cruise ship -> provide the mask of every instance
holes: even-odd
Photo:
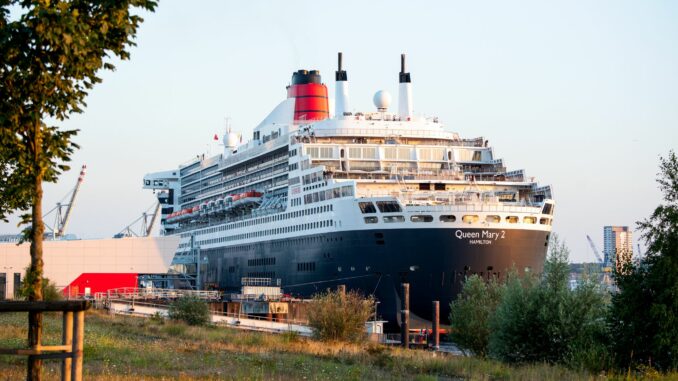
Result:
[[[239,290],[244,281],[255,279],[275,281],[290,295],[306,297],[340,284],[377,297],[380,317],[397,323],[402,283],[410,283],[410,313],[416,318],[431,319],[431,301],[440,300],[442,318],[447,319],[450,301],[460,292],[464,279],[473,273],[485,278],[502,277],[510,270],[542,272],[553,218],[554,203],[550,186],[540,186],[521,169],[509,170],[483,137],[465,138],[446,129],[437,117],[424,117],[414,113],[411,77],[402,54],[397,107],[391,108],[391,95],[383,90],[374,94],[374,110],[356,111],[350,107],[348,76],[339,53],[333,110],[326,87],[318,70],[297,70],[286,88],[286,96],[255,129],[247,141],[230,129],[223,136],[224,153],[210,157],[202,155],[174,169],[145,175],[143,187],[156,191],[161,207],[162,234],[181,237],[173,264],[199,276],[200,287],[228,292]]]

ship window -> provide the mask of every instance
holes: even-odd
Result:
[[[487,215],[486,218],[486,222],[491,223],[500,223],[501,221],[501,217],[497,215]]]
[[[430,183],[419,183],[419,190],[430,190]]]
[[[481,161],[481,151],[474,151],[472,161]]]
[[[395,223],[404,222],[405,220],[404,216],[396,215],[394,216],[385,216],[384,218],[384,222],[387,223]]]
[[[549,219],[547,218],[540,218],[540,224],[545,225],[549,225]]]
[[[446,187],[444,183],[435,183],[434,186],[436,191],[442,191],[446,190]]]
[[[465,223],[473,223],[478,222],[479,218],[479,216],[477,215],[465,215],[462,217],[462,221]]]
[[[547,203],[543,206],[542,214],[546,214],[551,215],[553,214],[553,204]]]
[[[393,201],[377,201],[376,203],[378,208],[380,212],[385,213],[401,212],[402,211],[400,206],[397,202]]]
[[[440,217],[440,221],[443,222],[454,222],[456,221],[456,217],[453,215],[441,215]]]
[[[371,217],[364,217],[364,219],[365,223],[369,224],[378,223],[378,218],[374,216],[369,216]]]
[[[367,214],[376,213],[376,209],[373,203],[371,202],[360,202],[359,205],[360,209],[363,214]]]
[[[519,222],[519,218],[516,216],[507,216],[506,219],[507,222],[510,223],[517,223]]]
[[[536,218],[536,217],[527,216],[523,218],[523,222],[529,224],[536,224],[537,219]]]
[[[410,217],[411,221],[416,223],[421,222],[431,222],[433,221],[433,217],[429,215],[414,215]]]

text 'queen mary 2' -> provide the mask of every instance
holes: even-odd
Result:
[[[457,295],[466,276],[474,273],[486,278],[503,275],[514,266],[519,271],[542,271],[554,210],[550,187],[528,180],[522,170],[509,171],[483,138],[465,139],[445,129],[438,119],[414,115],[410,76],[402,56],[397,113],[389,110],[390,94],[380,90],[373,98],[377,111],[355,112],[349,105],[347,73],[342,69],[341,52],[336,79],[335,115],[330,115],[327,89],[318,71],[299,70],[292,75],[286,98],[254,129],[252,140],[245,142],[229,129],[224,137],[224,153],[213,157],[200,156],[176,169],[149,174],[144,177],[144,187],[160,191],[158,197],[162,205],[162,232],[166,235],[180,235],[181,241],[173,262],[191,272],[196,272],[196,248],[200,253],[202,286],[227,291],[239,291],[244,277],[279,279],[284,292],[304,297],[339,284],[377,296],[380,315],[395,323],[402,282],[410,282],[411,313],[425,319],[431,318],[431,300],[441,301],[441,315],[446,321],[450,301]]]

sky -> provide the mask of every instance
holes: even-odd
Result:
[[[655,182],[660,157],[678,147],[678,3],[670,1],[472,1],[268,1],[161,1],[155,13],[145,13],[129,61],[115,62],[117,71],[102,73],[103,82],[90,91],[85,111],[60,124],[63,129],[80,129],[75,141],[83,147],[73,155],[72,170],[61,177],[60,183],[45,185],[45,210],[49,210],[74,187],[81,164],[89,167],[68,230],[82,238],[110,237],[142,214],[155,200],[153,192],[141,189],[144,173],[172,169],[201,153],[219,154],[221,148],[212,144],[213,134],[223,134],[227,117],[233,129],[248,137],[254,128],[284,97],[292,72],[298,69],[319,69],[333,95],[337,51],[342,51],[349,80],[352,109],[373,111],[372,95],[382,88],[397,97],[399,54],[406,53],[412,78],[415,114],[438,116],[447,129],[468,138],[484,136],[509,169],[523,169],[542,184],[551,184],[557,204],[554,229],[571,249],[571,261],[594,261],[594,256],[585,239],[588,233],[602,251],[603,225],[630,225],[647,217],[662,199]],[[0,226],[0,233],[18,232],[15,219]]]

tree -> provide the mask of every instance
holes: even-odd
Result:
[[[59,173],[68,170],[69,157],[78,146],[71,141],[77,130],[63,130],[52,124],[64,121],[73,113],[81,113],[86,105],[84,101],[88,91],[101,80],[98,74],[101,69],[113,70],[112,56],[127,60],[138,27],[143,20],[140,16],[130,13],[132,9],[153,11],[157,3],[153,0],[118,0],[114,1],[94,0],[0,0],[0,181],[0,218],[6,221],[9,213],[31,210],[22,216],[22,222],[31,225],[25,232],[25,238],[30,241],[32,291],[28,297],[30,301],[42,300],[42,244],[44,229],[42,218],[42,182],[56,182]],[[37,313],[29,313],[29,345],[34,346],[42,340],[42,315]],[[40,379],[41,361],[32,359],[29,363],[29,379]]]
[[[457,346],[464,350],[470,351],[477,356],[485,357],[488,351],[490,332],[490,319],[494,314],[502,296],[503,286],[497,279],[493,278],[487,282],[479,276],[473,275],[465,281],[462,291],[454,301],[450,303],[451,338]]]
[[[657,180],[665,202],[659,205],[648,219],[636,223],[647,245],[646,256],[638,261],[627,263],[625,268],[613,274],[619,290],[613,297],[609,321],[613,338],[612,344],[619,366],[649,365],[664,370],[678,368],[678,159],[672,150],[666,158],[660,158],[660,170]]]
[[[569,285],[569,250],[554,234],[549,245],[549,254],[541,277],[527,275],[521,278],[514,274],[509,277],[503,297],[491,322],[490,351],[492,356],[508,362],[539,362],[560,363],[575,367],[583,367],[593,370],[603,369],[607,365],[608,357],[605,345],[606,334],[605,313],[607,306],[605,294],[598,284],[591,279],[586,279],[573,290]]]
[[[308,308],[309,325],[313,328],[315,336],[320,340],[357,341],[366,335],[365,324],[374,311],[375,302],[373,296],[365,297],[356,291],[352,290],[344,294],[338,291],[327,290],[321,293],[315,294]]]

